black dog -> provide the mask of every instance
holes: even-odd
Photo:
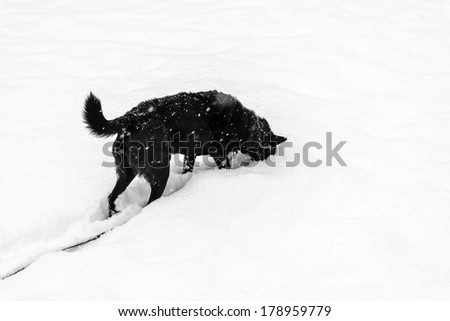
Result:
[[[285,141],[285,137],[274,135],[267,121],[245,107],[235,97],[215,91],[192,93],[181,93],[171,96],[149,100],[141,103],[120,117],[109,121],[103,115],[100,101],[91,93],[86,99],[83,114],[84,121],[92,133],[98,136],[105,137],[118,134],[113,146],[113,152],[118,178],[115,186],[108,198],[110,215],[116,213],[115,201],[137,174],[142,176],[151,184],[151,193],[148,203],[160,198],[165,188],[169,175],[170,154],[175,153],[185,154],[183,173],[192,172],[196,155],[211,155],[219,168],[230,168],[229,153],[239,151],[250,156],[253,161],[263,160],[275,153],[277,145]]]

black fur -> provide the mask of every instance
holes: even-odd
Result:
[[[107,137],[113,135],[117,133],[119,128],[115,127],[113,122],[107,121],[103,114],[100,100],[95,97],[92,93],[88,96],[85,101],[85,106],[83,112],[83,119],[90,131],[95,135],[102,137]]]
[[[276,146],[287,139],[274,134],[266,120],[256,115],[253,111],[246,108],[233,96],[215,91],[192,93],[183,93],[145,101],[118,118],[108,121],[103,115],[100,101],[91,93],[86,99],[83,114],[84,121],[91,132],[99,137],[105,137],[118,134],[113,146],[113,151],[118,179],[114,188],[109,197],[110,215],[116,212],[114,201],[126,188],[136,175],[142,175],[151,185],[151,193],[148,203],[160,198],[168,180],[170,153],[185,154],[185,160],[183,173],[192,172],[196,155],[211,155],[219,168],[230,168],[230,163],[227,156],[230,152],[237,151],[247,154],[254,160],[263,160],[275,153]]]

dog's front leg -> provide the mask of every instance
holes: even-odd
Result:
[[[196,156],[194,155],[185,155],[184,160],[182,174],[187,174],[185,173],[193,172],[193,168],[194,170]]]
[[[227,169],[231,168],[231,166],[228,157],[222,158],[224,157],[213,157],[214,160],[219,169]]]

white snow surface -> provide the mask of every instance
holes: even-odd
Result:
[[[88,299],[195,300],[307,300],[450,299],[450,4],[445,1],[374,0],[234,1],[86,1],[1,1],[0,6],[0,88],[1,106],[0,129],[1,170],[0,191],[0,274],[5,274],[37,258],[29,268],[0,282],[0,300]],[[173,169],[165,196],[143,209],[151,189],[138,178],[118,200],[122,213],[104,222],[105,200],[115,183],[115,169],[101,165],[112,160],[101,151],[109,140],[92,137],[80,120],[83,102],[90,90],[102,100],[104,115],[109,119],[119,116],[141,101],[184,91],[212,90],[233,94],[247,107],[267,118],[276,134],[287,136],[293,147],[274,157],[276,168],[264,163],[230,170],[220,170],[206,166],[199,157],[197,169],[188,182]],[[325,132],[332,132],[334,145],[341,140],[348,141],[339,153],[348,165],[285,167],[308,141],[316,141],[325,146]],[[120,225],[96,241],[72,252],[54,251],[114,225]],[[324,148],[310,155],[311,160],[326,157]]]

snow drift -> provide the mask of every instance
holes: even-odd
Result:
[[[449,216],[450,196],[450,116],[450,21],[448,5],[440,1],[272,1],[229,1],[212,3],[205,1],[45,1],[2,2],[0,37],[0,95],[1,99],[0,138],[2,178],[0,182],[0,271],[4,273],[38,257],[29,268],[0,282],[0,299],[282,300],[347,299],[448,299],[450,295]],[[187,91],[216,89],[235,95],[242,103],[268,119],[274,131],[288,138],[294,145],[273,158],[276,168],[263,163],[226,171],[208,167],[200,158],[193,177],[185,183],[173,168],[168,195],[141,210],[150,190],[144,182],[135,180],[119,201],[124,212],[112,221],[103,221],[102,206],[115,181],[114,169],[100,165],[111,160],[102,151],[108,140],[91,137],[81,122],[81,110],[84,98],[91,90],[102,97],[106,119],[121,115],[142,100]],[[334,141],[347,141],[340,154],[349,166],[286,166],[309,140],[325,144],[325,132],[332,132]],[[128,222],[73,253],[52,251],[123,220]],[[311,159],[324,159],[324,149],[309,154]]]

